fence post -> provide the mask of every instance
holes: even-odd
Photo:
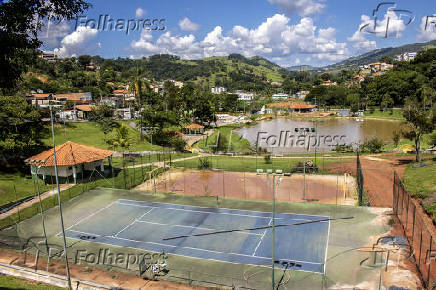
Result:
[[[413,212],[412,228],[412,232],[411,245],[413,247],[414,238],[415,222],[415,220],[416,206],[417,205],[413,204],[414,205]]]
[[[406,216],[406,222],[405,229],[406,237],[407,237],[408,221],[409,207],[410,199],[410,195],[406,195],[407,197],[407,201]]]
[[[18,219],[20,223],[21,220],[20,215],[20,204],[17,204]],[[17,203],[18,201],[18,197],[15,184],[13,186],[15,195],[15,199]]]
[[[418,269],[420,269],[421,256],[422,242],[422,229],[421,227],[420,238],[420,245],[418,255],[419,253],[418,265]]]
[[[431,258],[432,246],[433,238],[431,234],[430,233],[430,238],[429,251],[428,260],[429,258],[428,262],[427,281],[427,287],[430,287],[430,278]]]

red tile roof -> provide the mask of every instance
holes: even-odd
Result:
[[[69,166],[101,160],[112,155],[114,151],[102,149],[91,146],[83,145],[69,141],[61,145],[55,146],[56,152],[57,166]],[[53,148],[43,152],[34,156],[28,158],[24,161],[30,165],[40,165],[44,167],[49,167],[54,166],[54,159]]]
[[[187,129],[203,129],[204,127],[204,126],[194,123],[192,124],[184,127]]]
[[[92,109],[95,107],[91,105],[77,105],[76,108],[78,110],[89,112],[93,110]]]
[[[277,103],[269,104],[269,107],[290,108],[293,109],[312,109],[316,107],[317,106],[307,104],[303,102],[279,102],[281,103]]]

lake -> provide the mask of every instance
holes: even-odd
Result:
[[[254,146],[265,148],[270,152],[278,154],[289,153],[313,152],[317,147],[317,151],[324,152],[330,151],[338,145],[351,144],[353,146],[375,136],[387,142],[392,142],[393,132],[400,129],[401,122],[389,120],[371,119],[366,119],[362,122],[358,122],[354,119],[343,119],[333,118],[331,119],[319,120],[316,122],[309,120],[301,120],[277,119],[261,121],[255,126],[240,128],[233,131],[248,140]]]

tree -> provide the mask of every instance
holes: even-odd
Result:
[[[396,148],[398,148],[398,147],[400,140],[401,136],[401,132],[396,130],[393,131],[393,135],[392,139]]]
[[[407,102],[404,108],[403,115],[407,122],[405,127],[402,132],[403,136],[406,138],[414,141],[416,150],[416,162],[421,162],[421,141],[424,134],[431,133],[434,129],[434,123],[435,119],[434,112],[435,107],[431,108],[432,101],[423,91],[421,95],[414,98],[410,98]]]
[[[38,37],[38,32],[42,29],[45,17],[53,17],[57,20],[65,19],[70,20],[90,7],[91,5],[82,0],[10,0],[10,1],[0,1],[0,41],[2,44],[0,47],[0,67],[2,68],[0,74],[0,84],[3,94],[16,89],[18,81],[28,65],[31,65],[36,56],[34,52],[42,44]]]
[[[99,120],[98,119],[97,123],[101,131],[103,132],[104,136],[104,141],[106,144],[106,138],[107,134],[111,133],[113,130],[120,127],[120,124],[111,118],[103,118]]]
[[[44,127],[42,124],[40,115],[32,106],[28,104],[24,98],[20,97],[0,96],[0,163],[11,163],[18,164],[22,159],[22,157],[27,157],[42,145],[41,139],[44,137]]]
[[[114,138],[109,139],[108,142],[114,149],[120,148],[124,150],[129,149],[131,145],[131,138],[128,136],[130,135],[129,128],[124,124],[117,128],[113,137]]]

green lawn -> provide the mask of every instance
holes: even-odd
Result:
[[[283,170],[283,172],[289,172],[298,162],[302,162],[305,160],[314,160],[313,157],[301,158],[302,159],[286,158],[271,158],[271,163],[267,163],[263,157],[259,156],[258,158],[232,157],[225,156],[221,157],[217,156],[205,157],[209,160],[211,168],[240,172],[256,172],[257,169],[262,169],[265,171],[268,169],[276,170],[277,169]],[[342,161],[350,161],[354,159],[346,159],[342,158],[334,159],[325,159],[319,158],[317,162],[321,173],[327,173],[326,166],[332,163]],[[198,168],[200,159],[198,158],[173,163],[175,167]]]
[[[413,196],[420,199],[426,211],[433,216],[433,220],[436,221],[436,161],[428,159],[424,162],[428,165],[420,168],[413,168],[413,164],[410,164],[405,171],[404,176],[404,183],[407,189],[411,192]]]
[[[149,166],[151,167],[135,168],[131,168],[120,171],[114,178],[99,179],[95,181],[86,183],[78,184],[68,189],[61,192],[61,201],[64,202],[76,197],[89,190],[98,187],[102,187],[122,189],[129,189],[142,183],[151,177],[148,172],[155,169],[157,167]],[[0,229],[4,228],[31,217],[40,213],[40,203],[35,203],[30,206],[20,211],[20,213],[15,213],[4,219],[0,220]],[[54,195],[42,200],[42,206],[44,211],[57,205],[58,203],[58,199],[57,195]],[[167,169],[160,168],[153,172],[153,176],[156,176],[165,171]]]
[[[424,150],[430,147],[431,137],[432,133],[423,135],[421,142],[421,149]],[[385,150],[390,151],[395,149],[395,145],[394,145],[392,140],[390,140],[383,146],[383,150]],[[399,147],[401,147],[403,145],[415,145],[413,140],[406,139],[402,138],[399,143]],[[436,134],[436,130],[432,132]]]
[[[53,186],[44,185],[42,181],[36,181],[32,180],[30,175],[24,175],[20,173],[0,173],[0,206],[16,201],[35,194],[37,189],[36,184],[38,187],[40,193],[53,188]],[[13,189],[15,185],[15,190]]]
[[[172,161],[176,159],[185,158],[193,156],[194,156],[198,155],[194,153],[166,153],[164,154],[151,154],[141,157],[134,157],[129,158],[127,157],[125,158],[126,166],[129,166],[137,164],[144,164],[154,162],[165,161],[169,161],[171,158],[171,162]],[[112,162],[113,166],[117,168],[121,168],[122,166],[122,157],[113,157]]]
[[[215,129],[212,135],[205,139],[198,142],[198,147],[204,150],[208,151],[212,151],[213,149],[212,145],[217,145],[218,132],[220,136],[224,136],[225,140],[227,141],[225,151],[234,152],[253,152],[250,148],[251,146],[250,142],[246,139],[242,138],[241,136],[236,133],[231,131],[240,127],[240,125],[230,125],[221,127]],[[231,138],[230,147],[228,144],[230,137],[230,133],[231,134]],[[218,151],[223,151],[222,149]]]
[[[15,277],[2,275],[0,273],[0,289],[22,289],[43,290],[50,290],[65,289],[58,287],[49,285],[38,282],[34,282],[27,280],[16,278]]]
[[[55,137],[56,145],[62,144],[68,141],[70,141],[86,145],[89,145],[101,148],[108,148],[108,146],[105,142],[103,133],[95,122],[82,122],[80,123],[72,123],[60,124],[55,124]],[[132,138],[132,145],[130,150],[134,151],[147,150],[162,150],[161,146],[151,144],[145,140],[141,142],[139,132],[129,127],[130,131],[130,138]],[[48,146],[52,146],[51,134],[42,141]],[[108,134],[109,137],[112,134]]]
[[[387,119],[404,120],[403,114],[403,110],[399,109],[395,109],[391,111],[392,110],[381,111],[377,109],[373,111],[365,111],[364,116],[367,118],[380,118]]]

